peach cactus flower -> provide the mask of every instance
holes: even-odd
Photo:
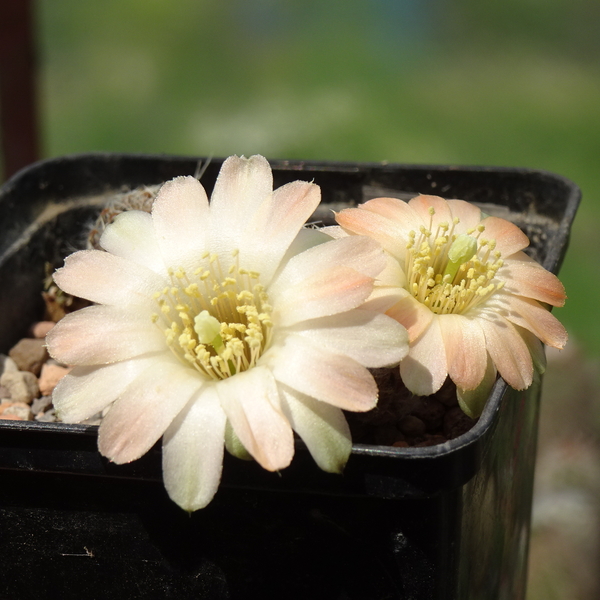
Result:
[[[326,471],[340,472],[352,449],[349,430],[341,409],[366,412],[377,403],[377,386],[367,368],[397,363],[408,353],[407,331],[388,316],[360,307],[373,291],[374,279],[385,266],[385,254],[378,244],[365,237],[331,241],[327,236],[302,227],[320,202],[320,187],[298,180],[274,191],[270,165],[261,155],[248,158],[231,157],[224,162],[209,203],[204,187],[193,177],[179,177],[162,185],[150,214],[134,210],[122,213],[103,233],[99,244],[105,249],[74,252],[55,274],[55,281],[64,291],[97,303],[64,317],[46,337],[50,354],[60,362],[76,366],[55,388],[53,399],[60,417],[67,422],[79,422],[108,408],[99,431],[99,450],[115,463],[127,463],[144,455],[163,435],[163,478],[170,497],[189,512],[206,506],[215,495],[221,476],[224,446],[239,457],[249,454],[266,469],[274,472],[288,466],[294,454],[293,430],[303,439],[318,465]]]
[[[434,196],[420,195],[407,202],[391,198],[375,198],[358,207],[344,210],[335,216],[345,234],[367,236],[380,242],[390,258],[388,266],[379,278],[369,305],[380,309],[406,327],[410,341],[410,353],[400,364],[401,377],[408,389],[417,395],[430,395],[439,389],[448,375],[457,384],[459,401],[464,411],[471,416],[479,416],[498,371],[510,386],[521,391],[532,384],[534,364],[543,372],[545,359],[542,343],[561,349],[568,339],[565,329],[543,304],[562,306],[565,300],[564,288],[556,276],[546,270],[522,251],[529,243],[527,236],[515,225],[504,219],[483,215],[478,207],[461,200],[447,200]]]

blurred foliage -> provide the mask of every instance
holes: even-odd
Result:
[[[555,312],[589,351],[600,354],[600,321],[595,318],[596,300],[593,292],[599,281],[600,225],[600,60],[600,3],[579,0],[361,0],[333,3],[316,0],[126,0],[103,0],[100,4],[71,0],[38,0],[38,10],[45,151],[46,156],[98,150],[221,156],[260,153],[268,157],[519,166],[546,169],[571,178],[583,188],[584,200],[573,233],[571,246],[561,274],[569,296],[567,307]]]

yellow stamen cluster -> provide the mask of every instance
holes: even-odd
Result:
[[[480,225],[464,234],[456,235],[455,230],[460,221],[456,217],[451,225],[446,222],[439,224],[435,232],[432,231],[434,209],[430,208],[431,217],[429,228],[421,226],[419,233],[410,230],[406,258],[406,270],[409,290],[416,299],[437,314],[463,314],[486,299],[504,286],[504,281],[495,281],[496,274],[503,264],[500,252],[495,249],[496,241],[482,238],[485,227]]]
[[[268,302],[268,296],[260,282],[259,273],[239,268],[238,251],[233,251],[234,262],[224,273],[217,255],[206,252],[201,258],[201,265],[191,274],[180,268],[168,271],[172,285],[153,295],[159,310],[151,318],[164,332],[167,343],[177,358],[212,379],[220,380],[253,367],[270,342],[272,326],[271,316],[272,308]]]

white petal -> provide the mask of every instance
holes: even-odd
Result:
[[[110,306],[97,305],[85,308],[68,315],[55,325],[46,338],[46,342],[50,355],[61,363],[72,365],[96,365],[116,362],[144,354],[160,351],[167,351],[165,336],[156,325],[152,323],[148,312],[135,309],[128,310]]]
[[[340,313],[353,309],[361,305],[369,296],[373,288],[373,279],[349,268],[331,265],[308,276],[304,280],[275,293],[268,291],[270,300],[273,304],[273,320],[277,327],[289,326],[302,321]]]
[[[279,404],[279,396],[275,380],[267,368],[255,367],[245,372],[239,373],[218,383],[217,391],[221,400],[221,404],[234,430],[242,444],[261,466],[270,471],[276,471],[287,467],[291,462],[294,452],[292,428],[281,411]]]
[[[272,193],[273,187],[272,173],[268,161],[262,156],[256,155],[247,159],[243,157],[232,156],[225,160],[218,176],[211,198],[211,237],[210,248],[219,254],[228,255],[233,249],[239,249],[239,241],[251,218],[265,198]]]
[[[324,269],[332,267],[347,267],[368,277],[373,278],[377,277],[386,266],[387,261],[383,251],[377,242],[365,236],[350,236],[315,246],[292,258],[269,288],[269,293],[277,295],[284,289],[302,282],[315,273]]]
[[[209,225],[209,207],[207,195],[203,187],[198,180],[193,177],[178,177],[165,183],[161,188],[153,205],[152,216],[157,239],[165,264],[175,268],[180,267],[191,270],[197,266],[196,259],[208,247],[206,238]]]
[[[272,366],[273,374],[277,380],[302,393],[340,408],[353,411],[368,411],[376,405],[378,392],[374,379],[366,368],[349,358],[335,354],[313,344],[308,340],[298,335],[289,335],[282,347],[273,348],[273,352],[264,357]]]
[[[85,250],[74,253],[65,259],[65,265],[54,273],[54,279],[58,286],[67,293],[101,304],[125,306],[148,302],[154,292],[162,289],[168,284],[168,280],[147,268],[107,252],[96,250]]]
[[[421,336],[411,346],[409,354],[400,364],[400,372],[402,380],[408,389],[415,394],[425,396],[430,395],[438,391],[446,379],[447,373],[446,355],[439,322],[437,318],[433,318],[430,325]]]
[[[371,368],[389,366],[396,364],[405,357],[408,352],[408,335],[405,328],[388,316],[371,311],[359,309],[332,316],[301,323],[294,328],[296,332],[310,340],[317,346],[335,353],[348,356],[364,366]]]
[[[331,237],[319,229],[305,227],[298,232],[298,234],[289,247],[280,264],[280,268],[285,265],[293,257],[313,247],[332,240]]]
[[[131,210],[119,214],[112,223],[107,226],[100,239],[100,246],[111,253],[148,268],[166,277],[167,272],[156,237],[151,215],[143,211]]]
[[[341,473],[349,457],[352,446],[350,430],[342,410],[281,385],[279,388],[282,399],[282,408],[292,427],[305,443],[318,466],[324,471],[334,473]]]
[[[161,359],[154,356],[129,360],[106,366],[94,367],[76,367],[60,380],[52,393],[52,401],[62,421],[69,423],[77,423],[91,417],[104,409],[120,396],[130,383],[136,379],[149,365]]]
[[[249,268],[260,272],[262,282],[266,285],[270,282],[284,255],[306,221],[313,213],[320,201],[320,187],[307,182],[295,181],[280,188],[272,194],[268,194],[249,220],[240,240],[240,263]]]
[[[224,448],[224,434],[226,419],[214,385],[208,385],[201,391],[199,396],[188,404],[179,414],[164,434],[162,458],[164,483],[170,498],[186,511],[194,511],[205,507],[212,499],[218,488],[221,476]]]
[[[98,444],[100,452],[114,462],[120,464],[127,463],[137,459],[148,451],[163,434],[176,416],[198,392],[205,382],[192,368],[187,368],[174,360],[170,362],[166,359],[156,363],[146,370],[124,391],[122,395],[112,406],[102,421],[99,432]]]

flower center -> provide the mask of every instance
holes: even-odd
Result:
[[[152,319],[164,332],[168,346],[179,360],[190,365],[204,375],[216,380],[220,380],[253,367],[270,343],[272,327],[271,314],[272,308],[268,303],[268,296],[260,282],[260,274],[239,267],[237,250],[233,252],[235,261],[224,274],[217,255],[206,252],[201,258],[202,263],[191,275],[182,268],[168,270],[172,285],[153,295],[160,310],[152,315]]]
[[[505,285],[503,281],[497,282],[493,281],[497,272],[503,264],[500,251],[495,250],[496,241],[482,238],[485,225],[480,225],[464,234],[455,235],[454,230],[460,221],[456,217],[452,224],[442,222],[433,233],[431,219],[429,229],[421,226],[418,236],[414,230],[409,232],[409,240],[407,244],[406,265],[408,289],[416,299],[437,314],[463,314],[479,304]],[[434,208],[429,208],[432,218],[435,213]]]

